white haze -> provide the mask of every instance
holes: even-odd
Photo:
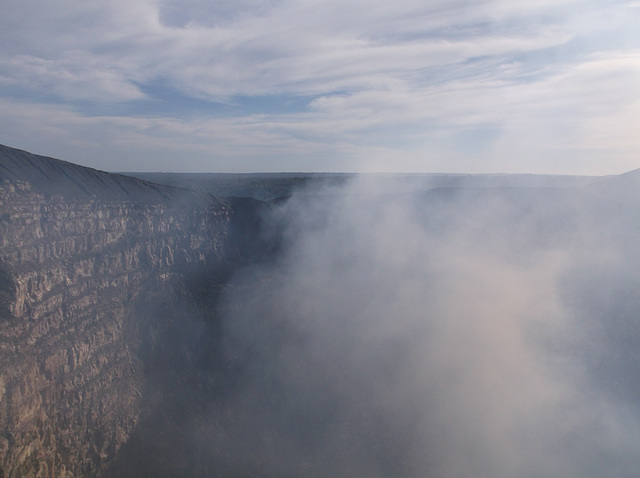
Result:
[[[217,454],[262,476],[422,476],[451,478],[636,476],[640,465],[639,390],[633,384],[640,369],[637,344],[638,269],[633,244],[638,234],[612,200],[603,201],[597,190],[439,190],[409,194],[410,183],[385,190],[389,182],[359,179],[343,189],[306,192],[278,207],[271,220],[285,226],[285,246],[275,264],[251,267],[236,276],[223,300],[226,360],[237,369],[238,385],[226,408],[194,423],[194,436]]]

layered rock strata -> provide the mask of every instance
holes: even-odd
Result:
[[[149,369],[153,367],[153,359],[167,352],[159,349],[162,332],[178,326],[185,318],[173,299],[165,313],[158,313],[168,297],[182,297],[202,320],[211,320],[211,286],[222,281],[228,269],[225,247],[233,211],[226,202],[207,195],[160,186],[2,147],[0,151],[0,477],[39,476],[47,477],[94,476],[104,472],[145,414],[151,413]]]

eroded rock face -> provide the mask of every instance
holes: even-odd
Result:
[[[45,476],[93,476],[103,474],[141,420],[152,412],[160,394],[147,378],[162,365],[162,359],[194,361],[178,339],[168,351],[161,342],[168,332],[188,320],[202,327],[214,319],[212,285],[223,281],[229,269],[224,247],[232,211],[225,201],[168,190],[145,197],[144,192],[117,195],[118,180],[109,183],[110,191],[103,195],[42,191],[31,176],[21,181],[20,171],[9,174],[0,167],[0,477]],[[20,164],[20,152],[12,151],[12,165]],[[100,189],[96,184],[82,184],[85,190]],[[94,172],[100,183],[106,173]],[[38,162],[31,154],[26,159]]]

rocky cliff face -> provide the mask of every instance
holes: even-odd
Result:
[[[212,197],[93,170],[3,147],[0,151],[0,477],[45,476],[49,477],[92,476],[103,474],[141,421],[154,414],[158,404],[167,398],[162,384],[149,379],[160,372],[167,361],[194,361],[198,348],[184,346],[187,341],[201,340],[202,330],[214,323],[213,308],[216,284],[221,284],[230,267],[226,247],[233,211],[227,202]],[[173,333],[171,344],[164,339]],[[174,382],[172,390],[181,389]]]

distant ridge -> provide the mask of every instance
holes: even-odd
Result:
[[[640,189],[640,168],[628,172],[613,176],[606,177],[592,184],[591,187],[598,189],[603,189],[607,188],[614,189],[627,189],[636,190]]]
[[[223,201],[208,194],[187,189],[163,185],[124,175],[110,173],[49,157],[34,154],[0,144],[0,181],[14,182],[19,181],[29,183],[34,191],[44,194],[55,194],[75,198],[93,198],[149,202],[198,201]]]

